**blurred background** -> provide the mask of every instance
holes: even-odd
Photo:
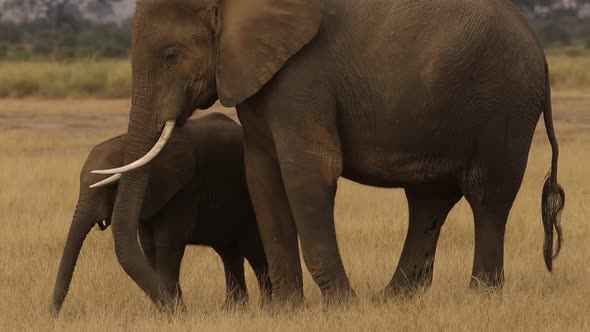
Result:
[[[537,127],[523,184],[510,215],[505,244],[507,280],[503,293],[491,297],[467,290],[473,255],[473,218],[468,205],[463,199],[449,216],[439,242],[433,288],[411,301],[397,301],[375,306],[369,299],[388,282],[395,268],[407,229],[408,209],[403,191],[372,188],[340,179],[335,212],[338,241],[348,275],[362,301],[358,306],[322,311],[320,293],[304,268],[305,295],[310,307],[292,315],[270,316],[256,308],[257,286],[250,267],[246,265],[247,282],[253,300],[250,309],[229,314],[221,310],[225,285],[221,261],[209,247],[187,247],[180,275],[189,314],[172,320],[155,314],[148,299],[122,270],[115,257],[112,233],[92,230],[83,246],[69,296],[59,320],[50,319],[47,308],[78,193],[80,169],[91,147],[127,130],[131,96],[130,34],[136,0],[0,0],[0,236],[0,331],[96,331],[228,330],[269,331],[383,330],[422,331],[590,331],[589,241],[590,235],[590,179],[588,171],[590,159],[590,0],[514,0],[545,46],[551,72],[553,116],[560,147],[559,179],[566,191],[567,201],[563,217],[565,244],[552,274],[546,272],[541,255],[543,232],[540,220],[540,199],[543,180],[550,164],[551,152],[542,118]],[[217,105],[208,111],[221,111],[235,118],[235,111]]]
[[[0,0],[0,97],[21,97],[36,96],[52,98],[95,96],[112,98],[127,97],[130,92],[130,67],[128,59],[130,47],[130,33],[135,0]],[[590,0],[513,0],[530,22],[551,57],[554,85],[558,88],[578,88],[590,86],[590,73],[578,71],[580,67],[590,68]]]

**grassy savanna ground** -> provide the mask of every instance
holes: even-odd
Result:
[[[77,197],[79,170],[91,146],[126,130],[129,100],[0,100],[0,213],[0,331],[53,330],[203,330],[207,331],[248,330],[314,331],[327,330],[422,330],[476,330],[582,331],[590,329],[590,244],[590,172],[590,96],[575,92],[561,93],[557,90],[554,94],[555,121],[561,149],[559,179],[566,190],[567,201],[562,220],[565,236],[565,245],[552,275],[545,270],[541,253],[543,234],[539,213],[542,182],[550,163],[550,151],[542,120],[538,126],[523,185],[509,219],[506,237],[506,284],[503,293],[488,296],[468,289],[473,251],[473,223],[471,213],[464,200],[453,210],[442,232],[437,254],[434,283],[431,289],[409,300],[398,300],[383,304],[373,303],[370,297],[385,286],[393,273],[402,247],[407,225],[407,208],[402,190],[381,190],[362,186],[342,180],[337,196],[336,221],[339,243],[347,272],[360,297],[360,304],[323,310],[319,291],[305,271],[306,308],[273,316],[260,310],[253,303],[243,311],[227,312],[219,310],[225,293],[221,262],[209,248],[190,247],[185,255],[181,278],[189,313],[172,318],[157,313],[137,286],[124,274],[115,257],[111,232],[92,231],[81,253],[69,295],[58,320],[51,319],[47,311],[63,246]],[[259,300],[251,268],[247,267],[248,284],[254,303]]]
[[[11,61],[0,62],[0,98],[6,98],[37,97],[58,99],[66,97],[85,97],[114,98],[129,97],[131,89],[131,68],[129,60],[78,60],[69,62],[29,61],[25,62]],[[559,89],[582,89],[590,92],[590,50],[577,48],[571,49],[548,49],[548,59],[550,66],[553,87]]]

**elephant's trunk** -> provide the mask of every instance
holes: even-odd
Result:
[[[57,277],[54,288],[50,310],[50,312],[54,317],[58,315],[67,294],[70,285],[77,260],[84,241],[89,232],[97,221],[93,219],[88,205],[90,200],[82,193],[78,200],[77,206],[74,214],[62,256]]]
[[[117,194],[112,217],[112,230],[114,238],[116,255],[119,262],[125,271],[156,304],[160,304],[162,298],[159,286],[159,278],[142,253],[137,237],[138,227],[145,193],[148,182],[150,169],[149,164],[139,169],[130,171],[122,175]],[[151,116],[155,113],[146,111],[144,100],[135,97],[131,111],[124,160],[124,165],[136,160],[150,150],[155,140],[153,134],[154,122]]]

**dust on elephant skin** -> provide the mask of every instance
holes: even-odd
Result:
[[[337,0],[217,1],[213,0],[140,1],[134,17],[132,59],[135,102],[130,110],[129,141],[124,157],[124,164],[146,159],[163,128],[181,124],[197,109],[208,109],[216,98],[226,107],[235,107],[244,131],[246,177],[269,265],[274,300],[284,303],[303,301],[302,271],[299,253],[300,244],[305,264],[327,302],[356,297],[341,260],[334,224],[334,197],[339,176],[364,184],[406,190],[410,211],[409,229],[400,260],[385,293],[395,294],[431,283],[432,273],[419,273],[420,267],[429,267],[434,260],[439,231],[454,204],[464,196],[474,212],[475,245],[471,284],[498,287],[504,282],[504,237],[506,220],[521,184],[532,139],[539,118],[542,114],[552,150],[551,174],[541,203],[545,207],[546,265],[551,269],[553,231],[560,233],[558,216],[563,207],[563,191],[557,181],[558,146],[553,127],[549,74],[544,51],[525,20],[510,1],[487,0],[343,1]],[[128,274],[155,303],[161,299],[157,279],[143,258],[135,234],[140,213],[137,202],[143,200],[150,170],[140,169],[122,175],[113,215],[117,259]],[[427,232],[435,219],[441,219],[434,232]]]

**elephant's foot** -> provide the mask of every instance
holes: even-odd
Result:
[[[49,316],[50,314],[51,318],[56,319],[59,315],[61,307],[62,306],[60,306],[53,304],[52,304],[49,309]]]
[[[390,298],[412,298],[418,293],[425,290],[431,286],[433,278],[433,268],[432,261],[427,261],[424,267],[421,269],[415,268],[409,270],[413,272],[405,273],[403,269],[398,269],[390,282],[379,294],[383,300]]]
[[[488,291],[496,291],[502,289],[504,282],[504,267],[503,269],[505,223],[508,213],[504,212],[500,213],[495,211],[489,212],[485,211],[483,212],[478,211],[475,215],[475,249],[474,258],[470,288],[475,289],[480,289]]]
[[[221,307],[221,311],[230,312],[232,312],[242,310],[246,308],[248,303],[248,299],[247,298],[243,298],[241,299],[226,299]]]
[[[406,196],[409,208],[409,225],[403,249],[395,272],[389,284],[381,293],[382,300],[389,298],[411,298],[418,292],[427,288],[432,284],[436,250],[441,228],[445,222],[448,214],[453,207],[463,196],[458,189],[456,191],[440,192],[429,192],[406,190]]]
[[[347,279],[343,286],[337,287],[332,287],[322,291],[323,304],[326,306],[335,306],[342,305],[347,306],[352,305],[358,303],[358,298],[355,292],[348,282]]]
[[[175,314],[185,313],[187,310],[186,306],[184,303],[180,287],[175,284],[174,287],[170,286],[168,290],[163,293],[160,298],[154,300],[155,305],[160,312],[174,315]]]
[[[374,294],[370,299],[373,304],[378,305],[386,304],[391,300],[409,300],[413,299],[416,295],[425,290],[429,286],[422,284],[418,283],[410,286],[410,284],[389,285],[380,291]]]
[[[266,312],[271,314],[295,310],[302,308],[305,303],[303,294],[303,290],[299,287],[282,287],[280,288],[276,288],[271,291],[269,289],[268,294],[261,292],[260,308]]]
[[[243,288],[239,287],[228,293],[226,293],[226,297],[224,303],[221,307],[221,311],[233,311],[240,310],[246,307],[249,301],[249,296],[245,287],[243,284]]]
[[[260,300],[259,302],[260,308],[264,308],[263,309],[267,306],[271,304],[272,300],[272,286],[270,289],[262,291],[260,295]]]
[[[426,289],[430,287],[433,280],[434,262],[435,242],[431,245],[432,249],[429,250],[423,249],[412,251],[419,254],[414,254],[402,253],[402,257],[398,266],[390,282],[384,290],[385,295],[400,297],[398,296],[411,297],[418,292]]]
[[[183,314],[187,312],[187,308],[182,299],[174,299],[176,300],[161,301],[157,306],[158,310],[162,313],[172,315]]]
[[[272,315],[299,310],[305,307],[305,302],[303,292],[299,287],[282,287],[280,288],[274,288],[269,296],[262,299],[262,310]]]
[[[498,292],[503,289],[504,281],[504,275],[503,271],[499,272],[495,272],[491,273],[487,272],[482,272],[472,275],[470,284],[470,288],[476,290],[481,290],[492,293]]]
[[[414,282],[410,283],[396,284],[391,284],[385,287],[378,295],[384,300],[392,298],[411,298],[422,291],[426,290],[430,285],[429,283],[421,282]]]
[[[281,300],[274,299],[270,302],[265,304],[262,309],[265,313],[270,315],[275,316],[283,314],[289,314],[303,310],[308,307],[308,306],[303,297],[296,297],[289,300],[285,299]]]

